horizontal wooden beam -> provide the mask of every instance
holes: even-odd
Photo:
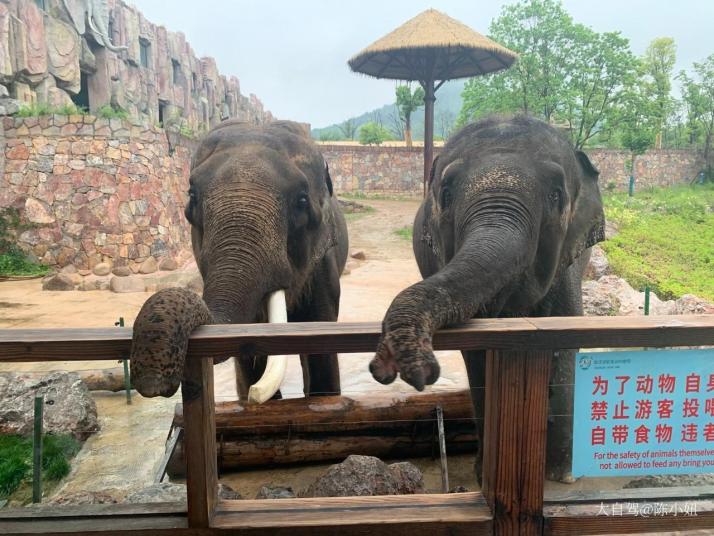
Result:
[[[552,504],[544,507],[544,535],[561,536],[574,536],[606,534],[667,533],[672,534],[677,531],[714,530],[714,500],[684,500],[672,501],[664,499],[649,500],[622,500],[615,502],[599,502],[583,504]]]
[[[714,315],[684,315],[679,316],[597,317],[522,318],[506,319],[481,319],[441,330],[435,335],[434,346],[436,350],[459,349],[546,349],[604,347],[649,347],[714,345]],[[345,353],[374,351],[381,332],[381,324],[376,322],[362,323],[315,322],[311,323],[221,325],[202,326],[192,333],[188,351],[189,358],[234,356],[241,350],[248,352],[274,354],[323,353],[327,351]],[[16,329],[0,330],[0,362],[42,361],[107,360],[127,358],[130,350],[132,332],[130,328],[109,328],[105,329]]]
[[[20,510],[0,512],[0,534],[26,534],[30,533],[87,535],[104,533],[140,535],[167,534],[179,536],[238,534],[289,536],[328,535],[413,536],[492,535],[492,525],[490,512],[480,493],[364,497],[220,501],[211,528],[187,528],[185,505],[183,511],[174,504],[116,505],[92,505],[55,507],[33,508],[33,515],[29,516]]]

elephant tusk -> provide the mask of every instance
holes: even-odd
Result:
[[[249,387],[248,400],[250,402],[260,404],[270,399],[279,389],[285,377],[287,369],[287,356],[282,355],[278,356],[268,356],[265,370],[259,381]],[[270,294],[268,301],[268,319],[269,323],[287,323],[287,309],[284,289]]]

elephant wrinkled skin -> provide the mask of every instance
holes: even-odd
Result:
[[[189,200],[185,212],[191,227],[193,251],[204,282],[203,298],[186,289],[169,289],[157,292],[145,303],[135,322],[131,357],[132,383],[143,396],[171,396],[180,385],[189,335],[198,325],[265,322],[268,295],[281,290],[285,292],[288,321],[336,321],[338,316],[340,289],[339,278],[347,259],[348,243],[345,221],[333,192],[327,163],[299,124],[281,121],[258,127],[237,121],[227,121],[214,128],[201,143],[194,158],[190,178]],[[301,356],[306,395],[340,394],[340,380],[336,354]],[[236,373],[240,398],[246,399],[249,387],[260,378],[266,366],[266,356],[251,354],[250,349],[236,348]]]
[[[393,301],[384,318],[382,336],[370,369],[376,380],[390,384],[398,375],[419,391],[439,378],[439,366],[432,351],[432,336],[438,328],[476,317],[562,316],[582,315],[581,279],[592,245],[604,239],[604,217],[598,183],[598,172],[583,152],[575,150],[556,130],[541,121],[524,116],[510,118],[492,117],[467,126],[451,137],[432,167],[429,191],[414,221],[413,248],[424,280],[402,291]],[[573,350],[556,354],[552,367],[547,469],[549,478],[571,481]],[[478,425],[483,433],[485,352],[463,351]]]

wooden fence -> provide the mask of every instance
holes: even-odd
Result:
[[[544,485],[549,364],[554,350],[566,348],[618,347],[660,347],[714,345],[714,316],[534,318],[477,320],[438,332],[433,340],[436,349],[487,349],[483,492],[397,496],[263,500],[225,500],[218,498],[212,365],[208,358],[234,355],[240,347],[268,355],[335,351],[343,353],[373,351],[381,330],[379,323],[296,323],[281,325],[225,325],[200,327],[191,337],[182,389],[187,467],[187,504],[93,505],[70,507],[43,506],[0,511],[0,533],[78,534],[195,535],[223,534],[308,535],[403,535],[416,536],[461,535],[612,534],[714,529],[714,495],[697,494],[697,488],[679,489],[669,494],[661,490],[625,490],[607,493],[570,493],[555,501],[544,501]],[[0,330],[0,361],[14,362],[122,359],[128,355],[131,342],[131,328],[112,329]],[[598,516],[603,503],[645,504],[665,496],[674,505],[687,503],[698,515],[640,516],[624,512],[619,516]]]

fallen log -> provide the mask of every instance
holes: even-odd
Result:
[[[123,367],[116,367],[108,369],[100,369],[82,370],[76,371],[80,378],[87,386],[90,391],[104,390],[114,392],[125,390],[124,375]]]
[[[452,453],[475,452],[477,440],[470,397],[467,390],[410,396],[382,394],[357,398],[334,396],[269,401],[261,405],[250,405],[237,401],[216,404],[216,426],[219,470],[316,462],[340,461],[351,454],[371,455],[386,459],[438,455],[435,407],[440,404],[443,408],[447,452]],[[172,476],[183,474],[183,446],[180,442],[169,464],[168,471]],[[182,409],[180,403],[175,410],[174,425],[183,427]]]

